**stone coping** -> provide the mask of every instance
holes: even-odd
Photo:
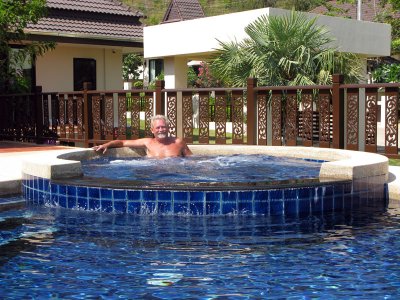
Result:
[[[282,156],[296,158],[319,160],[323,161],[320,172],[320,178],[327,178],[349,180],[385,175],[387,181],[389,170],[388,158],[383,155],[365,152],[325,148],[294,146],[296,147],[274,146],[227,145],[189,145],[194,155],[221,155],[244,154],[262,154],[274,156]],[[81,165],[80,161],[103,155],[91,149],[83,148],[74,148],[72,149],[48,152],[41,155],[36,155],[23,161],[22,166],[22,173],[49,179],[62,179],[83,176]],[[105,155],[116,157],[136,157],[145,156],[144,149],[119,148],[109,149]]]

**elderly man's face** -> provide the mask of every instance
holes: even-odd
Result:
[[[152,132],[155,137],[160,139],[168,137],[168,127],[165,121],[161,119],[158,119],[153,122],[153,125],[151,129]]]

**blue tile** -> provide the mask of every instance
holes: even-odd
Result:
[[[60,195],[62,195],[66,196],[67,194],[67,187],[64,185],[59,185],[58,190]]]
[[[188,212],[189,208],[188,202],[186,201],[175,201],[174,199],[173,206],[173,212],[177,214],[186,214]]]
[[[189,203],[201,203],[202,206],[205,201],[206,194],[205,192],[195,191],[191,191],[189,194]],[[219,201],[219,197],[218,200],[216,201]]]
[[[189,206],[189,208],[190,214],[195,215],[203,215],[204,213],[204,202],[191,202]]]
[[[241,191],[239,192],[238,193],[238,200],[241,201],[252,201],[253,199],[253,191]]]
[[[128,205],[127,209],[128,213],[138,214],[140,211],[141,206],[141,202],[139,201],[128,201]]]
[[[77,208],[77,200],[76,196],[67,196],[67,207],[70,208]]]
[[[222,214],[236,213],[238,210],[237,202],[235,200],[234,202],[230,201],[223,201],[222,208]]]
[[[66,196],[62,195],[59,195],[58,199],[59,206],[66,208],[67,208],[67,200]]]
[[[269,190],[269,199],[270,201],[277,200],[282,200],[283,198],[283,191],[281,190]]]
[[[113,199],[116,200],[125,200],[126,198],[126,190],[113,190]]]
[[[238,192],[236,191],[226,191],[228,192],[223,192],[221,193],[222,201],[224,202],[226,201],[231,203],[236,202],[237,202],[238,194]]]
[[[159,201],[158,204],[158,209],[160,213],[164,213],[164,214],[168,213],[172,213],[172,201]]]
[[[175,202],[177,201],[182,203],[183,202],[187,202],[188,200],[188,192],[176,191],[174,191],[173,194],[173,198]]]
[[[263,190],[265,191],[256,191],[252,192],[254,193],[254,199],[255,201],[260,200],[264,200],[264,201],[268,200],[269,192],[268,190]]]
[[[157,199],[157,191],[142,191],[143,199],[145,201],[156,201]]]
[[[101,204],[100,200],[92,198],[89,198],[88,203],[90,211],[91,210],[100,210],[101,206]]]
[[[54,194],[58,194],[58,185],[56,184],[51,184],[51,192],[54,196]]]
[[[211,192],[206,192],[205,195],[205,200],[207,204],[210,202],[217,202],[219,205],[221,198],[221,192],[217,191],[213,191]]]
[[[142,201],[140,211],[141,214],[151,214],[155,213],[158,209],[158,204],[156,200],[144,200],[146,201]]]
[[[270,215],[283,215],[284,213],[284,204],[282,199],[277,199],[275,200],[271,199],[270,202]]]
[[[88,197],[88,187],[77,187],[77,196],[80,197],[86,197],[84,198]]]
[[[269,200],[267,199],[256,199],[258,200],[254,200],[254,211],[256,214],[269,215],[269,209],[270,211],[269,204]]]
[[[101,203],[101,210],[107,212],[112,212],[113,210],[113,205],[111,200],[103,200],[102,198]]]
[[[123,213],[127,212],[127,202],[125,201],[114,201],[114,211],[118,212]]]
[[[158,191],[158,201],[171,201],[172,199],[172,193],[169,191]]]
[[[128,190],[127,193],[127,199],[133,201],[140,201],[141,199],[141,191],[137,190]]]
[[[326,212],[332,212],[334,209],[334,198],[332,196],[328,196],[323,198],[323,211]]]
[[[88,190],[88,197],[94,199],[100,199],[100,189],[96,187],[89,187]]]
[[[284,208],[285,214],[290,215],[297,215],[298,213],[298,203],[299,203],[298,199],[294,199],[292,198],[286,199],[285,197],[284,204]]]
[[[68,196],[72,196],[76,197],[76,194],[77,190],[76,186],[67,186],[67,194]]]
[[[100,196],[101,200],[110,200],[111,202],[112,198],[112,189],[106,188],[100,188]]]
[[[250,200],[243,200],[243,199],[239,197],[238,203],[237,208],[238,206],[239,213],[253,213],[253,202]]]
[[[206,214],[217,215],[221,214],[220,207],[220,202],[214,201],[210,201],[206,202]]]
[[[303,198],[298,200],[298,214],[301,215],[310,215],[311,213],[311,200],[308,198]]]
[[[86,198],[82,197],[78,197],[77,202],[78,207],[82,209],[88,209],[88,200],[86,196]]]
[[[290,200],[297,199],[298,190],[296,189],[285,189],[284,192],[284,199],[286,200]]]

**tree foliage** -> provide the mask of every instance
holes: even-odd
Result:
[[[220,46],[212,63],[213,70],[223,80],[231,85],[244,86],[248,77],[256,77],[261,85],[303,85],[326,84],[331,82],[332,74],[338,73],[346,74],[345,82],[356,82],[362,79],[362,67],[361,60],[354,54],[337,52],[331,45],[333,41],[325,27],[316,25],[316,18],[310,19],[304,14],[293,11],[289,14],[282,16],[262,16],[246,27],[245,31],[249,37],[240,42],[233,41],[227,42],[219,42]]]
[[[47,51],[55,47],[55,43],[41,42],[25,42],[27,38],[24,29],[30,23],[37,23],[40,18],[46,15],[46,0],[23,0],[19,1],[11,0],[2,0],[0,3],[0,92],[16,92],[27,87],[22,74],[18,72],[20,65],[35,56],[42,55]],[[20,46],[19,51],[12,51],[12,46]]]
[[[143,58],[137,54],[133,53],[128,54],[124,55],[123,62],[123,79],[125,80],[132,79],[136,80],[138,79],[140,74],[139,69],[139,67],[143,66]]]

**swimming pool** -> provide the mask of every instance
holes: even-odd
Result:
[[[216,216],[138,215],[104,213],[29,205],[26,209],[0,212],[0,230],[1,234],[0,253],[0,295],[6,299],[313,299],[398,299],[400,292],[400,209],[372,208],[332,214],[323,214],[300,218],[275,217],[243,215]]]

